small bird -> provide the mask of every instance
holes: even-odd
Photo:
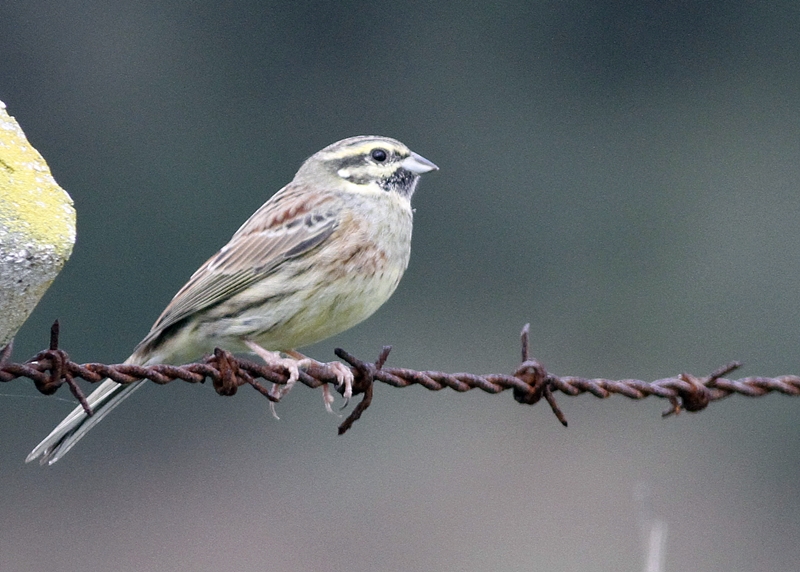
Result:
[[[377,136],[359,136],[338,141],[306,159],[291,182],[275,194],[244,223],[225,246],[198,269],[175,296],[125,363],[142,365],[188,363],[219,347],[232,352],[254,352],[270,363],[283,365],[290,373],[289,387],[296,378],[304,356],[293,351],[344,331],[372,315],[394,292],[409,262],[412,227],[411,199],[421,175],[439,168],[395,139]],[[89,417],[79,405],[27,456],[26,463],[41,457],[41,464],[54,464],[98,422],[143,383],[119,384],[107,379],[87,397],[94,414]],[[340,365],[337,374],[347,399],[352,394],[350,369]],[[277,351],[292,357],[283,359]]]

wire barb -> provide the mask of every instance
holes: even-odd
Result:
[[[678,414],[682,410],[697,412],[734,393],[755,398],[772,392],[800,397],[800,376],[786,375],[774,378],[754,377],[732,380],[723,377],[742,366],[738,361],[727,364],[703,378],[687,373],[650,382],[632,379],[621,380],[593,379],[553,375],[537,360],[529,355],[529,327],[526,323],[521,332],[521,362],[512,375],[496,374],[449,373],[384,367],[392,346],[384,346],[375,363],[365,362],[338,347],[334,353],[349,365],[354,376],[353,395],[364,394],[363,398],[338,429],[339,435],[347,432],[372,403],[374,383],[379,382],[399,388],[417,384],[435,392],[447,387],[459,393],[479,389],[492,395],[511,389],[515,401],[532,406],[544,398],[561,424],[567,427],[567,420],[555,400],[555,391],[574,397],[585,392],[603,399],[616,393],[637,401],[651,396],[669,400],[670,408],[661,415],[665,417]],[[249,385],[273,402],[280,400],[257,380],[263,380],[284,386],[290,379],[284,367],[263,365],[239,358],[219,348],[199,362],[180,366],[163,365],[141,366],[127,364],[109,365],[95,363],[79,364],[71,361],[67,353],[59,348],[59,325],[56,320],[51,329],[49,349],[42,351],[25,363],[11,362],[12,344],[0,349],[0,382],[8,382],[18,378],[29,378],[43,395],[53,395],[64,383],[90,416],[92,412],[75,379],[79,378],[94,384],[108,378],[123,384],[146,379],[160,385],[180,380],[190,383],[201,383],[210,378],[218,395],[233,396],[242,385]],[[337,387],[339,382],[334,369],[323,363],[309,363],[300,368],[299,381],[312,389],[327,384]]]
[[[529,358],[529,334],[530,324],[525,324],[521,332],[522,363],[513,375],[527,384],[527,389],[515,388],[513,394],[516,401],[520,403],[532,405],[536,403],[543,397],[547,401],[556,417],[564,427],[568,426],[567,419],[558,406],[552,392],[552,388],[555,378],[549,376],[542,364],[537,360]]]
[[[342,435],[352,427],[353,423],[359,419],[364,412],[370,405],[372,401],[375,375],[384,365],[393,346],[384,346],[382,350],[374,364],[364,362],[356,358],[341,348],[336,348],[334,352],[337,356],[351,365],[355,370],[354,374],[353,395],[364,393],[364,398],[357,405],[352,412],[338,428],[338,434]]]

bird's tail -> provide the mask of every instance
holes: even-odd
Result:
[[[86,398],[94,415],[88,416],[81,405],[77,407],[26,457],[26,464],[40,457],[40,464],[52,465],[67,453],[83,436],[126,398],[142,385],[142,381],[138,381],[128,384],[122,384],[107,379]],[[133,357],[125,363],[132,362]]]

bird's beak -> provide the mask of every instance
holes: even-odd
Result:
[[[417,174],[421,174],[437,170],[439,169],[434,163],[415,153],[411,152],[409,157],[405,158],[401,163],[401,166],[407,170]]]

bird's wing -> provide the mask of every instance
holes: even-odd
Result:
[[[170,326],[199,311],[212,306],[231,297],[272,273],[283,261],[299,256],[324,242],[338,226],[340,211],[334,207],[332,195],[318,193],[309,188],[289,185],[275,195],[248,219],[225,246],[198,269],[165,309],[140,345],[145,345]]]

